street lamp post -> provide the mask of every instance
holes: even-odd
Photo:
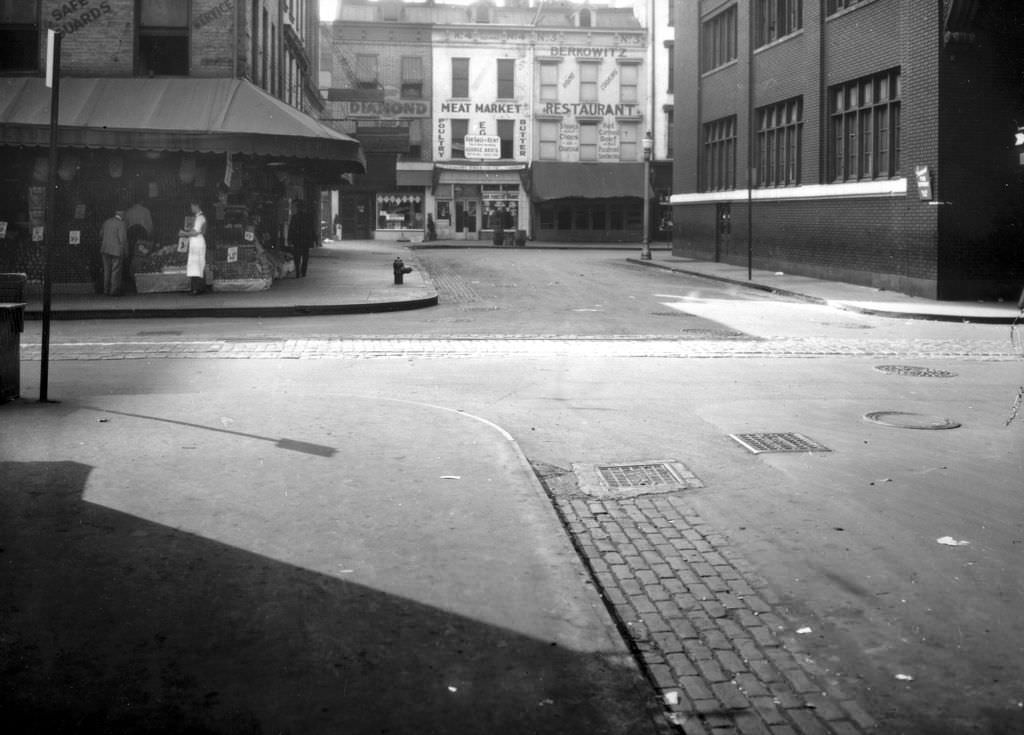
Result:
[[[647,131],[642,141],[643,163],[642,176],[643,174],[642,186],[643,224],[641,260],[651,260],[650,237],[650,199],[649,195],[650,183],[650,163],[653,151],[653,140],[651,132]]]

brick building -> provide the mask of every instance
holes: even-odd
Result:
[[[508,2],[503,6],[484,0],[469,5],[423,4],[350,0],[341,5],[338,18],[327,26],[321,42],[323,89],[328,102],[327,117],[337,121],[338,129],[360,137],[371,163],[367,176],[354,177],[352,191],[340,193],[341,216],[346,236],[418,237],[432,221],[438,238],[491,239],[496,224],[543,240],[640,240],[643,196],[642,137],[650,127],[651,103],[647,34],[631,9],[602,4]]]
[[[689,103],[675,108],[673,250],[675,254],[864,284],[937,299],[983,298],[1012,295],[1024,279],[1022,162],[1013,135],[1024,120],[1022,89],[1024,18],[1019,4],[1006,0],[751,0],[702,0],[676,4],[675,98]]]
[[[28,0],[0,3],[0,161],[0,270],[27,271],[32,282],[42,279],[42,244],[47,243],[54,284],[92,288],[96,275],[99,227],[115,208],[138,202],[150,210],[153,222],[147,241],[152,251],[176,247],[190,199],[198,198],[207,206],[211,237],[221,246],[231,242],[239,248],[286,246],[291,202],[298,198],[316,201],[319,187],[333,184],[344,173],[364,170],[363,154],[358,142],[317,122],[322,106],[316,84],[319,35],[318,2],[313,0]],[[60,117],[56,185],[48,186],[50,92],[44,81],[49,28],[60,32]],[[48,213],[53,215],[53,232],[46,232]],[[225,271],[241,271],[235,259]]]

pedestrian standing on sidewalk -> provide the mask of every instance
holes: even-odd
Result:
[[[295,210],[289,222],[288,231],[288,238],[295,260],[296,278],[306,277],[310,251],[312,247],[318,246],[318,231],[313,218],[313,214],[308,208],[304,200],[295,199]]]
[[[127,228],[124,219],[124,208],[118,208],[113,215],[104,222],[101,228],[101,254],[103,265],[103,291],[106,296],[121,296],[123,264],[128,252]]]
[[[188,256],[186,273],[190,281],[190,291],[192,295],[200,295],[205,289],[206,243],[205,237],[206,229],[206,219],[199,201],[194,198],[190,203],[190,208],[194,218],[192,229],[183,229],[179,231],[179,237],[188,237]]]

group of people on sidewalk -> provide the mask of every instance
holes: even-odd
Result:
[[[116,297],[123,295],[126,282],[130,279],[131,257],[137,241],[150,238],[153,228],[151,212],[142,204],[136,203],[127,209],[120,207],[101,226],[101,253],[104,295]],[[188,254],[186,270],[192,296],[206,292],[209,277],[206,254],[207,219],[198,198],[194,198],[189,204],[192,215],[191,227],[180,229],[177,236],[188,239]],[[320,245],[319,229],[316,224],[313,212],[301,198],[294,201],[295,209],[289,220],[287,238],[294,257],[296,278],[306,277],[311,249]]]

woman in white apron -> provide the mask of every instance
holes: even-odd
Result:
[[[198,201],[191,201],[190,206],[194,219],[192,230],[180,230],[179,236],[189,238],[187,269],[187,275],[190,280],[191,295],[197,295],[203,293],[205,286],[204,274],[206,262],[206,243],[205,239],[206,223],[206,218]]]

